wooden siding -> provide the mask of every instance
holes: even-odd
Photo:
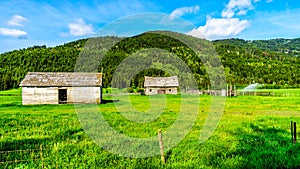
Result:
[[[100,96],[101,92],[100,87],[23,87],[22,90],[22,104],[24,105],[41,104],[59,104],[59,99],[58,93],[59,89],[67,89],[67,99],[66,103],[82,103],[97,104],[101,103]]]
[[[23,105],[38,104],[58,104],[58,89],[57,87],[49,88],[39,88],[23,87],[22,90],[22,103]]]
[[[148,95],[163,94],[176,94],[174,95],[178,94],[177,87],[145,87],[145,94]]]
[[[101,92],[100,87],[71,87],[73,88],[68,88],[68,103],[82,103],[97,104],[101,103],[100,96]]]

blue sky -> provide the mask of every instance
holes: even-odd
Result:
[[[36,45],[54,46],[69,42],[78,39],[94,36],[104,27],[108,28],[117,27],[125,32],[129,32],[133,29],[147,30],[156,29],[168,29],[185,33],[194,36],[212,40],[225,38],[262,39],[285,38],[295,38],[300,37],[300,4],[299,0],[194,0],[185,1],[179,0],[115,0],[71,0],[63,0],[59,1],[49,0],[2,0],[0,8],[0,53]],[[152,20],[151,24],[140,24],[150,20],[152,16]],[[184,29],[178,30],[183,23],[187,25]],[[130,24],[125,22],[131,20],[135,17],[135,21]],[[169,16],[169,22],[164,20],[165,16]],[[135,15],[140,16],[136,19]],[[147,29],[140,28],[147,27]]]

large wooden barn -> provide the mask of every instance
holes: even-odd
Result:
[[[55,72],[29,72],[22,81],[20,85],[22,88],[22,105],[39,104],[53,104],[76,103],[88,103],[97,104],[101,103],[102,97],[102,73],[77,73]]]
[[[163,94],[178,94],[177,89],[179,85],[177,76],[167,77],[153,77],[145,76],[144,86],[144,90],[146,95]]]

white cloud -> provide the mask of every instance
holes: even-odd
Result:
[[[252,0],[230,0],[223,11],[222,12],[222,18],[214,18],[208,17],[205,25],[193,30],[187,33],[189,35],[196,37],[202,38],[204,37],[208,39],[216,39],[229,38],[234,37],[238,35],[243,31],[250,26],[250,21],[246,20],[241,20],[238,18],[234,18],[235,15],[239,16],[242,15],[246,15],[248,11],[254,9],[253,5],[252,4]],[[260,0],[254,0],[254,2],[258,2]]]
[[[223,10],[222,15],[222,17],[232,18],[234,15],[235,14],[233,10],[231,9],[225,9],[227,10]]]
[[[201,39],[205,39],[206,38],[203,34],[203,32],[200,32],[202,31],[198,28],[199,29],[194,29],[186,34],[188,35],[192,35],[190,36],[196,37]]]
[[[250,23],[248,20],[241,20],[237,18],[212,18],[208,17],[206,24],[207,25],[202,26],[187,33],[189,35],[201,38],[204,36],[208,39],[217,39],[235,37],[248,27]]]
[[[27,32],[15,29],[0,28],[0,35],[4,36],[8,36],[16,38],[26,38]]]
[[[178,8],[171,12],[173,13],[170,14],[171,18],[174,18],[175,16],[180,17],[186,14],[191,13],[197,13],[200,9],[200,8],[197,4],[196,6],[188,7],[184,7]]]
[[[10,20],[7,21],[7,24],[11,26],[24,26],[23,24],[24,22],[28,22],[29,20],[26,18],[22,16],[18,15],[13,15]]]
[[[242,10],[237,13],[238,16],[242,15],[246,15],[247,14],[247,10]]]
[[[222,13],[222,17],[231,18],[237,13],[239,15],[245,15],[249,9],[250,10],[254,9],[251,0],[230,0],[230,1],[226,6]],[[256,1],[258,0],[254,0]]]
[[[253,0],[254,3],[260,2],[262,0]],[[267,3],[273,2],[273,0],[266,0],[266,4]]]
[[[270,24],[275,25],[279,28],[286,31],[287,32],[291,31],[294,32],[294,31],[298,33],[300,28],[299,17],[300,19],[300,9],[294,9],[296,10],[285,11],[273,12],[263,13],[261,14],[263,18],[267,18],[267,23]],[[287,30],[288,29],[290,30]]]
[[[74,23],[70,23],[69,25],[69,29],[70,29],[69,33],[74,36],[83,36],[90,35],[94,34],[93,30],[93,26],[90,24],[86,24],[84,20],[81,18],[80,18]]]

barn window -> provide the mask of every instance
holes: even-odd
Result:
[[[152,89],[148,90],[151,92],[152,92]]]
[[[169,89],[169,92],[171,92],[171,89]]]

